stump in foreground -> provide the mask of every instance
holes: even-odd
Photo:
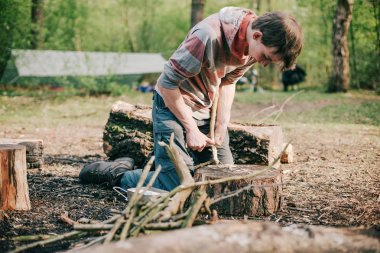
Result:
[[[140,168],[153,148],[152,136],[153,128],[151,116],[151,107],[147,106],[133,105],[124,102],[118,101],[112,107],[109,118],[103,133],[103,148],[106,155],[112,159],[127,156],[134,158],[137,164]],[[230,145],[236,164],[257,164],[266,165],[271,164],[280,155],[283,141],[282,130],[280,126],[247,125],[229,124]],[[278,167],[279,161],[273,166]]]
[[[2,144],[4,145],[0,145],[0,210],[30,210],[31,208],[29,196],[29,190],[27,182],[26,161],[26,150],[25,146],[19,145],[6,145]]]
[[[40,168],[42,167],[44,162],[43,157],[43,151],[44,149],[43,144],[43,140],[39,139],[0,139],[0,144],[11,144],[22,145],[26,147],[26,156],[27,168]]]
[[[239,179],[232,181],[208,186],[206,192],[211,197],[226,195],[229,193],[241,190],[236,196],[229,197],[216,203],[211,205],[211,209],[217,210],[219,214],[238,216],[248,215],[249,216],[257,216],[270,215],[279,210],[281,205],[282,191],[282,171],[279,169],[271,169],[252,179]],[[241,176],[250,174],[267,168],[266,166],[254,165],[210,165],[197,170],[194,177],[196,182],[211,180],[234,176]]]

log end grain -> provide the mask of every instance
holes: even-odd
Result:
[[[282,171],[278,169],[271,169],[252,179],[238,179],[233,181],[207,186],[207,193],[212,197],[225,194],[241,189],[245,187],[249,187],[249,189],[245,190],[237,195],[223,200],[212,205],[211,208],[217,210],[219,214],[238,216],[248,215],[249,216],[266,216],[278,211],[281,205],[282,193]],[[242,176],[254,173],[267,168],[267,166],[253,165],[226,165],[222,166],[210,165],[197,170],[194,177],[197,182],[202,181],[213,180],[233,176]]]

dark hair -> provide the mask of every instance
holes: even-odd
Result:
[[[303,45],[303,34],[301,26],[297,22],[293,16],[284,12],[270,12],[258,17],[258,18],[253,21],[252,25],[252,29],[257,29],[261,31],[263,35],[262,38],[262,42],[265,46],[277,48],[276,54],[280,56],[283,60],[283,64],[282,69],[284,70],[289,68],[293,66],[302,49]]]

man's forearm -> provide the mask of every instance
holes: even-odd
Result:
[[[189,131],[193,130],[198,129],[197,125],[195,121],[192,116],[192,111],[189,106],[186,105],[178,88],[176,89],[168,89],[158,85],[158,90],[159,88],[160,93],[164,100],[166,105],[181,123],[186,130]]]
[[[220,127],[227,128],[227,126],[230,120],[231,114],[232,103],[233,103],[235,92],[235,84],[230,84],[232,85],[226,85],[220,86],[219,91],[219,101],[217,110],[216,127]]]

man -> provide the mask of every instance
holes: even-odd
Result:
[[[230,120],[231,109],[237,81],[255,62],[265,66],[271,63],[281,64],[283,70],[291,67],[295,62],[296,57],[300,54],[303,42],[301,28],[292,16],[279,12],[270,13],[257,17],[251,10],[234,7],[225,7],[219,12],[208,17],[192,28],[186,38],[165,65],[164,71],[159,78],[156,85],[153,100],[153,123],[155,166],[161,165],[162,169],[153,186],[166,190],[171,190],[180,184],[179,179],[165,150],[158,145],[159,141],[169,142],[170,134],[174,132],[175,143],[181,155],[190,169],[196,164],[208,161],[212,158],[211,145],[217,145],[218,157],[219,161],[224,164],[233,164],[233,159],[229,146],[227,127]],[[135,187],[142,170],[133,170],[125,172],[121,179],[120,184],[123,188]],[[210,131],[210,113],[217,90],[219,94],[219,102],[217,108],[214,141],[208,135]],[[150,181],[151,173],[146,180]]]

